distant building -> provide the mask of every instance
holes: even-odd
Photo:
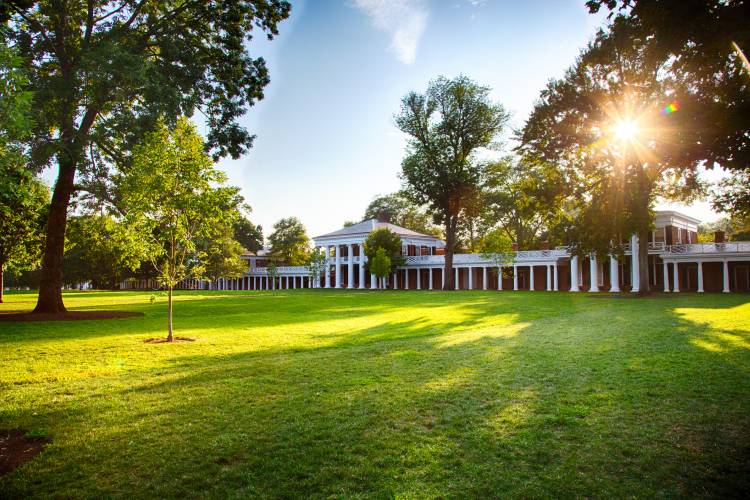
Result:
[[[649,236],[649,241],[641,243],[635,236],[623,245],[623,260],[610,255],[604,263],[593,256],[582,258],[572,255],[565,247],[535,250],[519,250],[508,257],[502,266],[480,254],[454,254],[455,288],[463,289],[577,291],[598,292],[639,291],[642,287],[667,292],[691,291],[698,292],[750,291],[750,242],[725,242],[723,234],[717,232],[714,243],[697,243],[698,220],[674,211],[659,211],[655,217],[655,228]],[[313,238],[315,246],[326,251],[329,258],[326,271],[313,277],[305,266],[278,266],[275,278],[267,274],[265,254],[245,256],[250,263],[248,274],[241,278],[221,280],[220,289],[259,290],[282,288],[335,288],[366,289],[378,287],[373,276],[366,276],[366,258],[363,247],[369,232],[385,227],[399,235],[403,243],[402,255],[406,257],[405,265],[398,268],[387,281],[386,287],[392,289],[439,289],[443,286],[444,244],[440,239],[385,222],[372,219]],[[639,283],[637,249],[642,243],[649,246],[649,283]]]

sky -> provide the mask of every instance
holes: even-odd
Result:
[[[229,174],[230,183],[241,187],[246,200],[252,207],[251,220],[263,226],[266,237],[275,222],[284,217],[297,216],[312,237],[338,229],[347,220],[359,221],[373,197],[400,189],[399,171],[406,144],[405,136],[395,127],[393,118],[404,95],[411,91],[424,92],[430,80],[442,75],[450,78],[463,74],[492,89],[491,97],[512,113],[509,132],[522,126],[536,99],[550,78],[560,78],[606,18],[587,13],[584,0],[294,0],[291,16],[279,26],[279,36],[269,43],[259,36],[249,44],[251,55],[265,57],[272,78],[263,98],[241,121],[257,137],[253,148],[239,160],[223,159],[218,166]],[[706,221],[717,218],[703,202],[689,207],[671,206]]]

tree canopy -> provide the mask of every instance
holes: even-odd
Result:
[[[297,217],[290,217],[279,220],[273,227],[273,231],[269,236],[270,254],[282,260],[287,265],[294,266],[307,265],[310,253],[310,240],[307,235],[305,227]]]
[[[402,176],[405,194],[416,204],[428,206],[436,222],[444,227],[446,242],[444,290],[453,290],[452,262],[462,213],[475,208],[482,176],[482,164],[476,156],[481,150],[493,147],[509,116],[501,105],[490,101],[489,88],[482,86],[464,76],[451,79],[441,77],[431,82],[423,95],[413,91],[403,98],[400,110],[395,119],[400,130],[409,136],[406,156],[402,163]]]
[[[387,228],[381,228],[369,233],[364,245],[364,250],[368,260],[368,269],[370,265],[369,263],[375,258],[379,249],[383,249],[388,257],[391,266],[398,266],[403,265],[405,261],[402,255],[402,241],[398,234],[391,231]]]
[[[603,7],[610,10],[611,25],[608,29],[610,37],[624,36],[647,46],[649,58],[659,63],[667,88],[665,93],[678,109],[677,114],[682,125],[669,139],[674,145],[670,159],[673,164],[682,166],[699,165],[709,168],[721,167],[730,171],[732,176],[721,185],[714,198],[714,208],[746,216],[750,214],[750,133],[750,70],[745,54],[750,50],[750,2],[743,0],[661,0],[657,2],[640,0],[590,0],[586,2],[591,12],[597,12]]]
[[[45,251],[37,312],[61,312],[65,310],[60,291],[67,211],[72,195],[89,181],[92,192],[100,190],[111,164],[123,168],[135,160],[130,153],[160,118],[173,125],[180,116],[200,111],[208,129],[205,148],[215,158],[227,155],[238,157],[252,145],[254,136],[240,125],[239,118],[256,102],[263,98],[263,88],[270,82],[265,60],[250,56],[250,39],[258,32],[270,39],[278,33],[276,26],[290,14],[290,3],[280,0],[202,1],[164,0],[92,0],[87,2],[66,0],[4,2],[0,15],[8,18],[8,40],[16,48],[28,74],[35,125],[28,143],[33,166],[40,169],[56,161],[58,172],[46,225]],[[82,182],[76,184],[77,173]]]
[[[251,222],[247,217],[243,215],[233,224],[234,239],[246,250],[250,252],[256,253],[263,248],[264,242],[263,231],[262,227]]]
[[[440,228],[433,223],[432,217],[425,208],[412,202],[404,192],[400,191],[389,194],[376,196],[370,203],[364,213],[363,220],[386,218],[392,223],[414,231],[439,237],[441,236]]]

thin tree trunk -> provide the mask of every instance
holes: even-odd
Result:
[[[173,289],[170,284],[168,291],[168,333],[167,342],[173,342]]]
[[[3,277],[4,269],[4,263],[0,263],[0,303],[3,303],[4,285],[4,275]]]
[[[639,241],[639,251],[638,255],[639,267],[639,274],[640,286],[638,294],[641,295],[650,295],[648,252],[648,242],[649,230],[644,230],[638,235]]]
[[[44,253],[42,261],[41,277],[37,304],[33,313],[61,313],[66,312],[62,297],[63,259],[68,206],[73,190],[76,166],[74,160],[70,158],[62,158],[59,162],[59,172],[51,202],[45,230],[46,234]]]

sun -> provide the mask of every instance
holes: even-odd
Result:
[[[613,128],[613,133],[619,140],[624,141],[631,141],[637,137],[639,133],[639,128],[636,122],[629,120],[625,119],[616,123]]]

